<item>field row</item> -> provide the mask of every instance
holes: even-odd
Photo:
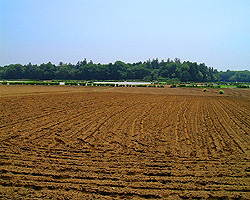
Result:
[[[31,95],[11,97],[2,97],[0,104],[0,132],[1,136],[0,157],[1,164],[0,193],[2,197],[52,198],[56,196],[60,198],[101,198],[105,199],[120,198],[172,198],[176,199],[197,198],[250,198],[250,109],[247,97],[231,96],[168,95],[154,94],[132,94],[120,92],[116,93],[110,91],[106,92],[63,93],[59,94]]]

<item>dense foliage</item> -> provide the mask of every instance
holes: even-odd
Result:
[[[116,61],[115,63],[103,64],[96,64],[91,61],[87,62],[87,60],[79,61],[75,65],[70,63],[66,64],[61,62],[57,65],[53,64],[50,62],[39,65],[33,65],[30,63],[26,65],[16,64],[11,64],[0,68],[0,79],[20,79],[43,80],[49,80],[53,79],[62,80],[139,80],[150,81],[154,80],[163,81],[175,80],[185,82],[189,81],[200,82],[225,81],[241,81],[250,82],[250,71],[237,72],[233,71],[219,72],[215,69],[208,67],[203,63],[199,64],[187,61],[182,62],[177,57],[173,61],[169,59],[166,61],[163,60],[159,62],[158,59],[149,60],[144,62],[130,63],[125,63],[121,61]]]
[[[242,71],[232,71],[228,70],[225,72],[221,72],[219,73],[221,81],[228,82],[250,82],[250,71],[246,70]]]

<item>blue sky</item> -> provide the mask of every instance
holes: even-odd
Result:
[[[173,59],[177,57],[183,60],[195,61],[199,63],[204,62],[208,66],[221,70],[250,70],[250,0],[123,0],[0,0],[0,65],[2,66],[14,63],[26,64],[30,62],[37,64],[51,62],[57,64],[61,61],[65,63],[75,63],[86,58],[97,63],[107,63],[119,60],[131,63],[156,58],[160,60],[169,58]]]

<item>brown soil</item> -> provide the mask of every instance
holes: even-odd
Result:
[[[199,89],[177,88],[125,88],[46,86],[0,86],[0,172],[0,198],[7,199],[155,199],[250,199],[250,90],[225,89],[225,94],[219,96],[218,89],[209,89],[207,93]]]

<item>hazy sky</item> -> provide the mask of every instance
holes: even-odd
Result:
[[[86,58],[96,63],[107,63],[119,60],[131,63],[155,58],[164,59],[177,57],[183,60],[195,61],[199,63],[205,62],[207,66],[213,67],[219,70],[239,70],[250,69],[250,0],[0,0],[0,65],[2,66],[14,63],[28,64],[30,62],[37,64],[50,62],[57,64],[61,61],[67,63],[75,63]]]

